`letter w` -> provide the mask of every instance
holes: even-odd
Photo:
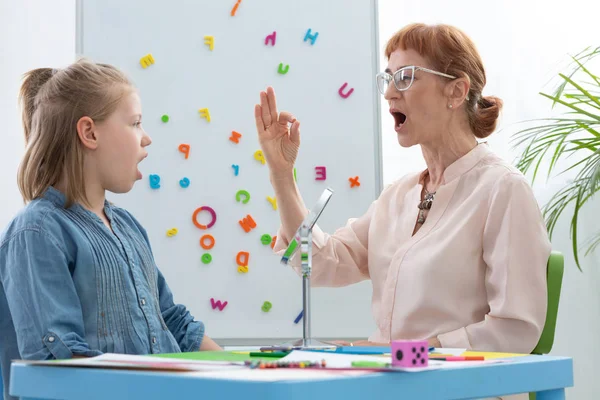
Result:
[[[218,308],[220,312],[221,311],[225,308],[228,303],[227,301],[223,302],[222,302],[219,300],[215,301],[214,298],[211,298],[210,300],[212,308],[214,309]]]

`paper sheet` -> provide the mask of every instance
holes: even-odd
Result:
[[[483,356],[487,359],[492,359],[507,358],[518,357],[527,356],[530,354],[510,353],[501,353],[487,352],[471,351],[467,351],[463,354],[466,356]]]
[[[391,362],[391,357],[389,356],[385,357],[373,355],[358,355],[335,353],[319,352],[303,351],[297,350],[280,359],[280,361],[288,361],[293,362],[306,361],[319,362],[325,359],[327,368],[352,368],[352,362],[357,361]],[[430,361],[429,367],[407,368],[394,367],[393,371],[417,372],[437,369],[441,367],[442,362]]]
[[[345,370],[338,371],[334,370],[306,369],[290,369],[286,368],[272,369],[251,369],[245,368],[245,369],[196,372],[185,373],[185,376],[204,378],[232,380],[265,381],[275,382],[276,381],[299,380],[319,380],[348,377],[353,377],[373,373],[369,371],[361,370],[353,371]]]
[[[466,348],[436,348],[429,354],[431,355],[435,353],[438,356],[460,356],[465,354]]]
[[[327,368],[352,368],[352,362],[357,361],[368,361],[383,362],[382,357],[378,356],[353,355],[334,353],[330,353],[303,351],[296,350],[279,360],[281,361],[305,361],[320,362],[322,359],[326,361]],[[395,367],[385,369],[385,371],[395,372],[421,372],[439,369],[461,368],[468,367],[475,367],[490,364],[505,362],[505,360],[497,360],[473,361],[445,361],[429,360],[429,365],[426,367],[409,367],[411,368]],[[391,363],[391,358],[386,359]],[[378,372],[384,369],[377,369]]]
[[[196,360],[176,359],[147,356],[106,353],[95,357],[70,359],[66,360],[53,360],[43,361],[21,360],[15,361],[23,364],[66,367],[108,368],[133,369],[183,371],[199,371],[246,368],[242,362]]]

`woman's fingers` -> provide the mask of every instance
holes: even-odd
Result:
[[[285,128],[286,129],[290,126],[288,125],[292,123],[295,121],[295,117],[289,112],[285,111],[282,111],[279,115],[277,122],[280,126]]]
[[[293,143],[299,146],[300,144],[300,122],[296,119],[293,123],[291,128],[290,139]]]
[[[335,344],[339,346],[350,346],[350,342],[346,341],[338,340],[335,340],[330,342],[330,343]]]
[[[266,129],[274,122],[277,120],[277,116],[273,119],[270,112],[269,108],[269,104],[267,99],[267,95],[265,92],[261,92],[260,95],[260,102],[262,119],[264,124],[263,128]]]
[[[254,111],[255,116],[255,120],[257,131],[259,135],[259,136],[263,136],[265,132],[264,126],[265,128],[265,126],[262,114],[262,109],[261,105],[256,104],[255,107],[255,113]]]
[[[269,110],[271,118],[271,121],[274,122],[278,120],[278,113],[277,109],[276,98],[274,90],[272,87],[268,87],[267,90],[267,98]]]

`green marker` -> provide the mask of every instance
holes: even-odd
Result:
[[[298,245],[296,239],[293,239],[290,243],[287,250],[284,254],[283,257],[286,261],[287,264],[287,262],[290,258],[293,253],[296,249]]]
[[[289,352],[250,352],[249,355],[251,357],[262,357],[277,358],[281,358],[289,354]]]
[[[389,363],[373,361],[354,361],[351,363],[352,367],[363,368],[386,368],[390,367],[391,364]]]

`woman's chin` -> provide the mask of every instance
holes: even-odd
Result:
[[[397,134],[399,146],[406,148],[411,147],[416,144],[415,143],[411,138],[410,136],[403,132],[404,133],[399,133]]]

